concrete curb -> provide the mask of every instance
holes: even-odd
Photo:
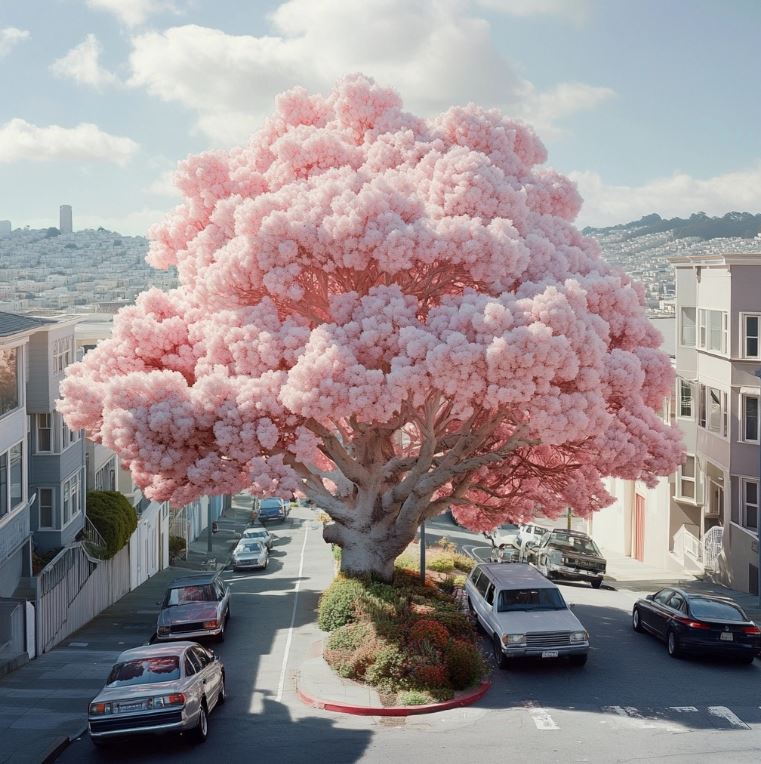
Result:
[[[297,696],[306,705],[323,710],[363,716],[374,716],[399,717],[432,713],[470,705],[484,696],[491,686],[491,682],[487,680],[482,682],[478,688],[458,697],[440,703],[410,706],[391,706],[387,707],[359,706],[323,700],[310,695],[297,686]]]
[[[85,726],[79,732],[69,736],[58,738],[51,744],[41,762],[43,764],[52,764],[69,745],[76,739],[86,733],[87,729]]]

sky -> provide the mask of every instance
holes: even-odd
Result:
[[[732,210],[761,212],[761,83],[757,53],[761,8],[759,0],[280,0],[0,0],[0,219],[10,219],[14,228],[57,226],[59,204],[73,205],[75,229],[101,226],[127,234],[142,234],[180,201],[171,182],[173,167],[189,154],[244,143],[273,109],[275,95],[296,85],[324,94],[342,75],[360,71],[399,91],[409,111],[428,116],[471,101],[531,123],[548,148],[548,164],[573,178],[585,200],[578,224],[600,226],[626,222],[653,212],[669,217],[701,211],[718,216]]]

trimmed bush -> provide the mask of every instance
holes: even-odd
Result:
[[[355,607],[356,603],[363,593],[364,589],[362,582],[356,579],[338,577],[320,597],[318,609],[318,626],[325,631],[332,631],[356,620]]]
[[[417,690],[406,690],[398,693],[397,698],[397,704],[404,706],[427,705],[436,702],[436,699],[428,692]]]
[[[448,682],[447,667],[439,665],[424,664],[416,667],[413,671],[414,678],[424,686],[429,687],[440,688],[446,686]]]
[[[461,640],[452,640],[445,650],[445,656],[448,674],[452,685],[456,690],[465,689],[483,677],[486,671],[485,665],[482,656],[474,644]]]
[[[137,513],[124,495],[116,491],[92,491],[87,494],[86,501],[86,513],[89,518],[103,538],[106,545],[105,558],[109,559],[127,544],[131,535],[137,527]]]
[[[414,623],[409,632],[409,642],[414,645],[419,645],[426,641],[433,647],[439,649],[443,649],[449,641],[449,633],[446,627],[437,621],[432,619],[423,619]]]
[[[170,535],[168,543],[170,559],[174,559],[183,554],[186,548],[186,541],[184,537],[174,535]]]
[[[446,556],[442,556],[431,559],[426,565],[427,569],[437,572],[449,573],[454,569],[455,565],[453,558]]]
[[[325,644],[328,650],[355,650],[371,636],[371,630],[369,625],[364,623],[348,623],[331,632]]]
[[[384,680],[390,680],[393,682],[397,682],[403,678],[407,672],[407,659],[404,653],[398,648],[392,645],[388,645],[381,648],[376,654],[374,663],[366,670],[365,677],[368,682],[375,685],[384,683]]]
[[[454,567],[459,570],[468,573],[475,567],[475,560],[467,555],[460,553],[455,553],[453,556]]]

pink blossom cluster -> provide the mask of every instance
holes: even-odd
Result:
[[[177,266],[180,287],[168,293],[150,290],[116,316],[113,335],[67,372],[59,408],[68,423],[115,450],[149,496],[182,504],[199,495],[241,490],[286,493],[304,488],[304,476],[342,467],[327,457],[326,434],[336,434],[349,455],[367,451],[369,434],[377,433],[378,452],[410,453],[434,436],[441,449],[471,428],[483,461],[435,489],[434,501],[451,499],[461,520],[475,528],[492,527],[505,519],[557,514],[569,506],[584,514],[611,502],[601,483],[606,474],[651,482],[674,469],[681,457],[680,438],[657,414],[674,378],[667,358],[657,350],[661,339],[644,316],[642,289],[602,260],[597,245],[573,227],[582,200],[571,181],[542,166],[547,152],[530,128],[495,111],[467,105],[426,121],[404,112],[398,95],[357,74],[342,80],[326,98],[297,89],[280,96],[275,114],[245,147],[196,155],[181,163],[175,180],[186,201],[151,231],[150,262],[157,267]],[[417,432],[404,448],[389,432]],[[435,434],[426,424],[434,410]]]

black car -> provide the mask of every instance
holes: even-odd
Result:
[[[594,541],[584,532],[562,529],[551,529],[541,538],[538,544],[529,548],[526,558],[546,576],[551,579],[562,579],[570,581],[589,581],[594,589],[601,586],[606,569],[606,561]]]
[[[751,663],[761,648],[761,631],[738,605],[730,599],[699,594],[691,594],[677,588],[665,588],[635,603],[632,615],[632,627],[639,632],[648,632],[665,641],[669,655],[676,658],[686,653],[730,655],[745,663]]]

